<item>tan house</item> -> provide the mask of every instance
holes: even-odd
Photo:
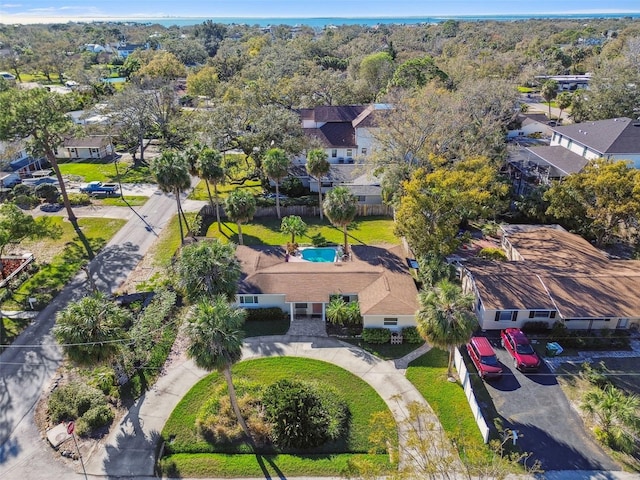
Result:
[[[481,328],[489,330],[523,326],[528,321],[543,321],[551,325],[556,321],[562,321],[569,329],[624,329],[640,324],[640,297],[637,292],[640,281],[640,261],[611,259],[605,254],[580,237],[570,233],[558,226],[512,225],[503,228],[502,245],[508,258],[507,262],[474,260],[464,263],[462,275],[463,289],[476,295],[475,309]]]
[[[389,248],[374,246],[351,246],[351,260],[328,262],[288,261],[282,248],[238,246],[236,254],[241,263],[243,274],[237,297],[237,304],[245,308],[278,307],[289,314],[292,321],[297,317],[316,317],[325,319],[325,310],[332,297],[336,295],[342,296],[347,301],[358,301],[365,327],[375,327],[399,330],[403,327],[416,326],[415,315],[418,308],[416,284],[409,273],[406,259],[400,246]]]

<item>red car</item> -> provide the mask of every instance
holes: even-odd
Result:
[[[502,373],[502,369],[498,361],[495,353],[487,338],[483,337],[472,337],[470,341],[467,345],[467,350],[471,359],[475,366],[481,378],[500,378]]]
[[[514,359],[514,364],[517,369],[524,372],[529,371],[536,371],[540,368],[541,361],[523,332],[517,328],[508,328],[501,331],[501,344],[509,353]]]

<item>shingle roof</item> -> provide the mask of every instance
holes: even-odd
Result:
[[[239,287],[239,294],[253,293],[284,294],[287,302],[328,302],[331,294],[357,294],[362,314],[414,315],[417,309],[417,290],[414,282],[401,255],[401,247],[352,246],[353,260],[339,263],[286,262],[283,249],[276,247],[237,246],[236,254],[242,266],[243,274]]]
[[[348,106],[319,106],[314,108],[304,109],[300,109],[300,114],[303,120],[312,120],[319,123],[332,122],[351,122],[359,116],[368,106],[363,105],[352,105]]]
[[[564,136],[589,147],[602,154],[636,154],[640,153],[640,123],[634,121],[626,117],[622,117],[612,119],[574,124],[553,128],[554,131]]]
[[[106,146],[109,142],[108,138],[104,136],[87,136],[89,137],[75,138],[68,138],[64,140],[63,146],[66,148],[100,148]]]
[[[355,133],[353,128],[350,123],[326,123],[320,128],[308,128],[304,129],[304,134],[308,137],[316,139],[326,148],[356,148],[357,146],[355,142]]]
[[[640,317],[640,297],[637,293],[637,287],[640,283],[640,261],[628,260],[609,260],[605,254],[580,237],[558,228],[543,226],[512,226],[505,234],[510,243],[519,253],[523,260],[506,262],[476,261],[465,262],[465,268],[471,273],[485,308],[498,310],[507,309],[557,309],[563,318],[589,318]]]
[[[546,163],[553,167],[557,171],[549,173],[551,177],[563,177],[569,174],[580,172],[589,163],[587,159],[561,146],[536,146],[538,147],[527,148],[526,150],[538,157]]]

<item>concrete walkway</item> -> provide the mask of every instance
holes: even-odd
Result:
[[[190,359],[182,358],[173,363],[152,389],[136,402],[117,427],[113,429],[104,448],[91,454],[85,461],[87,473],[92,476],[105,476],[111,478],[153,475],[157,445],[160,433],[173,409],[194,384],[209,373],[196,367]],[[303,357],[330,362],[357,375],[373,387],[388,405],[397,422],[403,422],[407,417],[407,406],[415,401],[431,409],[415,388],[405,377],[403,369],[399,369],[393,361],[383,361],[359,348],[327,337],[286,336],[254,337],[246,340],[243,349],[243,360],[266,357],[281,356]],[[432,413],[430,423],[439,427],[438,418]]]

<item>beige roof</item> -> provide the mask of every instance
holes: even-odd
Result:
[[[533,226],[514,226],[505,232],[506,237],[521,256],[521,261],[498,262],[486,261],[471,261],[464,264],[472,275],[476,287],[486,309],[556,309],[563,318],[587,318],[640,317],[640,296],[637,292],[640,284],[640,261],[630,260],[611,260],[602,252],[580,237],[557,227]]]
[[[238,246],[236,253],[243,269],[243,276],[239,288],[239,293],[285,294],[287,302],[328,302],[332,294],[358,294],[361,314],[414,315],[418,307],[416,286],[408,271],[406,260],[402,255],[401,247],[352,246],[353,261],[333,263],[285,262],[284,249],[276,247],[258,247]]]

